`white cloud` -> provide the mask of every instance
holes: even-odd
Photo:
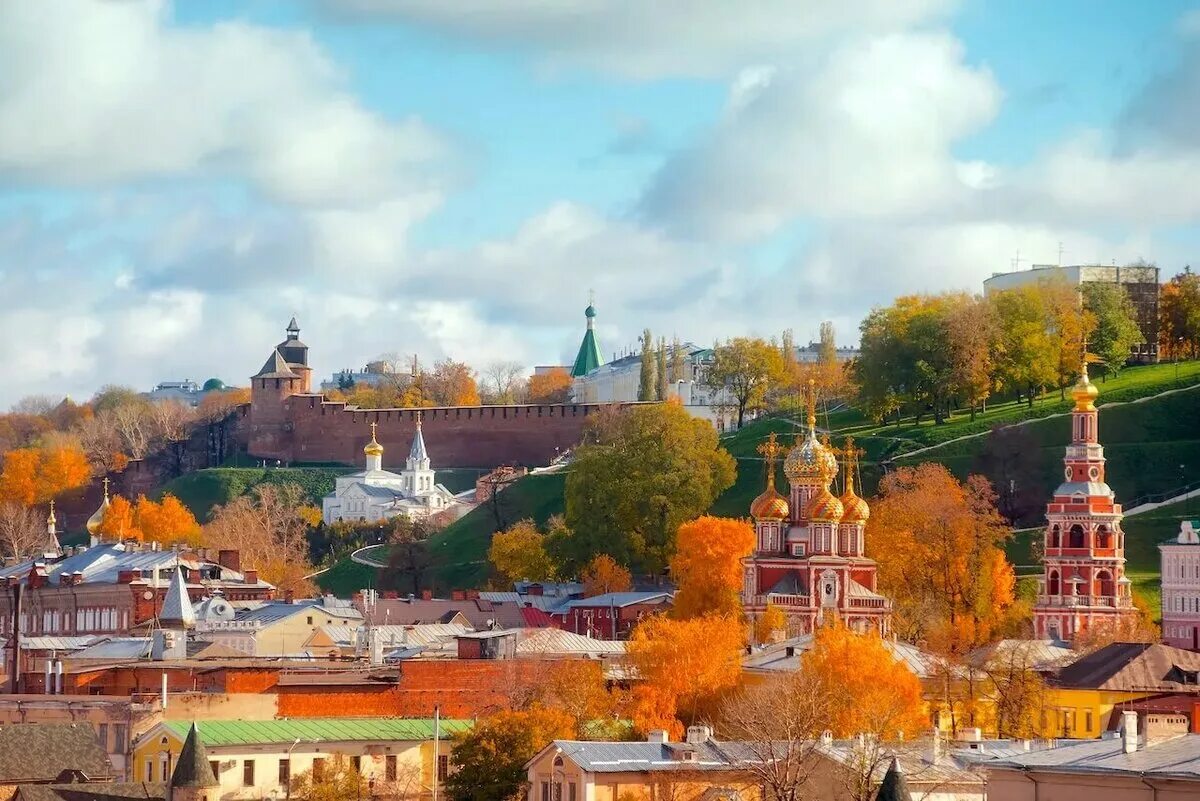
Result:
[[[512,0],[501,2],[488,0],[324,0],[328,7],[373,17],[418,24],[496,47],[533,50],[553,67],[580,66],[632,78],[728,75],[746,65],[795,61],[813,47],[823,47],[830,38],[844,34],[896,30],[945,15],[956,4],[955,0],[764,0],[748,3],[681,0]]]
[[[838,220],[859,217],[914,217],[954,202],[969,187],[951,153],[952,144],[985,126],[995,115],[1002,93],[988,71],[966,65],[962,45],[947,33],[923,34],[894,34],[849,42],[833,52],[815,73],[798,70],[778,72],[767,81],[755,81],[756,91],[748,100],[741,89],[725,118],[700,143],[667,163],[648,192],[643,204],[650,217],[686,233],[751,238],[761,236],[798,217]],[[968,177],[981,175],[980,166],[966,167]]]
[[[371,203],[411,190],[427,191],[432,179],[426,166],[444,155],[437,136],[417,120],[387,121],[363,106],[347,89],[337,67],[306,33],[268,29],[240,22],[224,22],[208,27],[169,26],[171,6],[165,2],[96,2],[92,0],[40,0],[36,3],[0,3],[0,172],[25,180],[67,186],[109,184],[149,177],[221,174],[247,179],[267,197],[285,203],[319,206]]]

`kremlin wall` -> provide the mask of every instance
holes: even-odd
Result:
[[[586,418],[603,408],[604,404],[473,406],[414,409],[361,409],[329,400],[311,390],[311,369],[308,365],[308,347],[299,340],[299,329],[294,318],[287,329],[287,338],[276,347],[261,370],[251,378],[251,403],[235,412],[234,440],[252,458],[289,463],[360,463],[363,448],[371,437],[370,423],[377,423],[377,440],[391,453],[406,454],[414,435],[418,413],[422,414],[423,432],[430,451],[437,456],[436,468],[474,468],[489,469],[505,464],[540,466],[548,464],[560,453],[579,443]]]

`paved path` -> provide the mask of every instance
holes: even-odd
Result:
[[[358,549],[351,553],[350,558],[353,562],[375,568],[383,568],[387,567],[387,563],[377,561],[370,556],[366,552],[378,549],[386,549],[386,545],[373,545]]]

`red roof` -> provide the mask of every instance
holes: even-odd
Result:
[[[527,606],[522,608],[521,612],[526,627],[539,628],[555,627],[555,621],[547,612],[532,606]]]

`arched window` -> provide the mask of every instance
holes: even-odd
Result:
[[[1069,541],[1068,548],[1083,548],[1087,547],[1085,543],[1085,532],[1081,524],[1076,524],[1071,526],[1068,537]]]
[[[1055,596],[1060,594],[1060,581],[1058,571],[1051,571],[1049,575],[1047,589],[1048,595]]]
[[[1096,576],[1096,582],[1098,586],[1098,595],[1105,597],[1115,597],[1115,585],[1111,573],[1106,570],[1102,570]]]
[[[1097,534],[1097,547],[1104,549],[1113,548],[1113,533],[1107,525],[1102,524],[1098,527]]]
[[[1048,547],[1055,548],[1060,548],[1060,534],[1061,532],[1059,524],[1055,524],[1051,528],[1049,536],[1049,540]]]

